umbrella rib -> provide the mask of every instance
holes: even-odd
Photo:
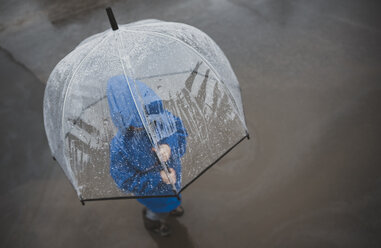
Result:
[[[64,101],[62,107],[62,113],[64,113],[64,110],[66,106],[67,94],[71,88],[71,85],[74,78],[77,72],[82,64],[89,55],[100,45],[108,38],[110,37],[110,35],[106,35],[102,40],[94,45],[94,46],[88,53],[80,62],[75,70],[72,75],[69,82],[64,95]],[[75,179],[73,172],[71,168],[70,163],[68,163],[66,156],[63,156],[67,165],[68,165],[68,171],[71,177],[73,183],[75,187],[74,186],[75,190],[77,187],[77,183],[78,183]],[[64,137],[64,114],[62,114],[61,123],[61,137]],[[63,148],[65,147],[64,145]],[[78,191],[77,194],[79,193]]]
[[[140,118],[149,138],[152,145],[155,149],[157,151],[159,151],[158,144],[157,145],[158,141],[154,142],[153,138],[151,135],[152,131],[150,130],[149,125],[147,126],[144,120],[141,112],[137,105],[136,100],[133,93],[131,89],[131,86],[128,79],[125,66],[121,55],[122,43],[121,35],[120,34],[118,29],[117,31],[115,31],[118,35],[118,39],[120,44],[120,50],[118,47],[118,49],[120,60],[125,78],[129,89],[133,100],[138,112]],[[166,175],[170,183],[175,194],[178,198],[180,201],[176,187],[173,182],[169,175],[169,170],[167,165],[164,161],[164,165],[157,153],[155,152]],[[138,89],[135,90],[139,91]],[[138,96],[140,96],[139,93]]]

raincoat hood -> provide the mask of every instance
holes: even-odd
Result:
[[[141,118],[144,118],[144,110],[142,106],[143,104],[145,107],[146,114],[152,115],[154,119],[156,114],[161,114],[164,112],[161,100],[153,90],[139,80],[134,80],[130,78],[126,79],[124,75],[113,76],[108,82],[107,95],[110,110],[110,114],[114,125],[118,128],[119,132],[124,133],[128,130],[130,126],[138,128],[144,127],[143,126]]]

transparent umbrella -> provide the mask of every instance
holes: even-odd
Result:
[[[238,81],[226,57],[212,39],[198,29],[185,24],[155,20],[145,20],[125,25],[117,26],[111,10],[107,10],[113,28],[92,36],[83,41],[70,53],[57,64],[50,76],[46,87],[44,99],[44,123],[52,155],[63,169],[73,186],[82,202],[91,200],[129,198],[176,196],[203,173],[245,138],[249,136],[246,128]]]

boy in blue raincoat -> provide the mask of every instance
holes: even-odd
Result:
[[[119,188],[136,196],[162,196],[174,194],[171,182],[175,185],[177,192],[181,187],[181,163],[180,158],[185,154],[187,133],[181,120],[168,111],[164,109],[162,101],[153,90],[143,83],[137,80],[127,80],[123,74],[112,78],[108,81],[107,94],[109,107],[112,120],[118,131],[116,135],[112,140],[110,146],[110,173]],[[155,198],[141,198],[137,200],[144,205],[143,216],[145,227],[150,230],[165,236],[169,234],[169,228],[165,223],[165,219],[168,215],[181,216],[185,210],[180,206],[181,202],[177,197],[159,197]],[[153,143],[144,126],[142,119],[146,125],[150,127],[157,142],[158,151],[153,147]],[[169,174],[165,174],[157,156],[169,166]]]

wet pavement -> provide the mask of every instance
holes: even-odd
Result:
[[[268,0],[118,1],[65,1],[53,0],[14,1],[0,0],[0,73],[2,82],[0,92],[1,134],[0,205],[0,247],[380,247],[381,219],[380,115],[381,97],[381,30],[379,18],[380,4],[376,1],[274,1]],[[161,238],[150,234],[144,229],[141,217],[141,206],[134,200],[90,202],[83,207],[61,169],[51,158],[43,126],[42,101],[46,80],[54,66],[85,37],[109,28],[104,9],[109,3],[113,8],[119,24],[149,18],[182,22],[195,26],[210,35],[227,55],[240,82],[247,123],[252,139],[242,143],[182,193],[186,214],[180,219],[171,221],[174,232],[171,238]]]

